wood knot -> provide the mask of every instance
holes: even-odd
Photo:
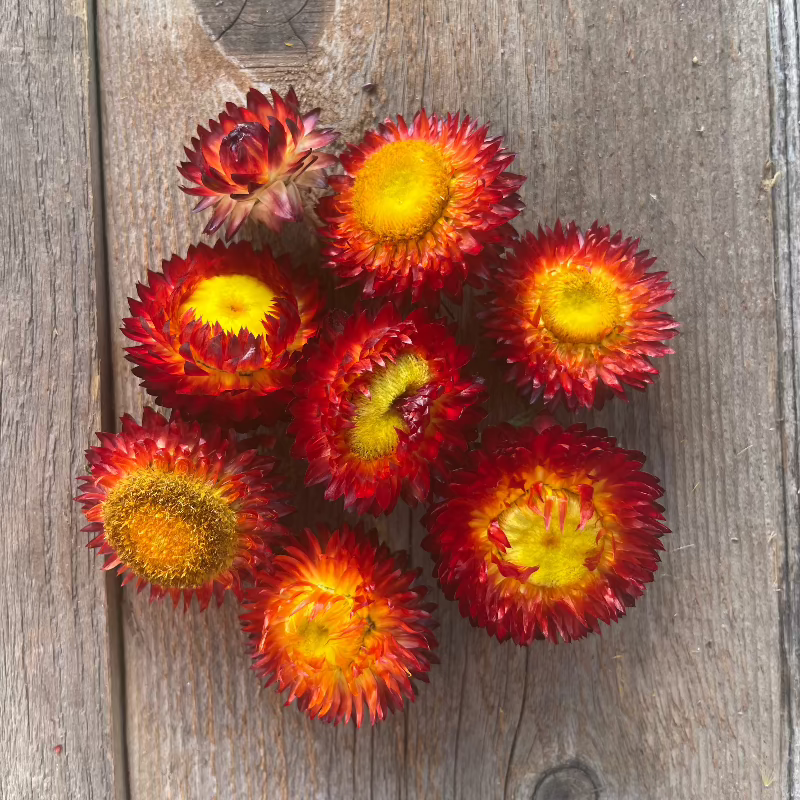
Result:
[[[600,800],[600,785],[592,770],[576,760],[570,762],[548,770],[540,777],[536,785],[531,800]]]
[[[196,9],[213,42],[218,42],[226,54],[241,62],[243,66],[258,66],[260,57],[269,56],[271,62],[294,62],[305,59],[310,51],[319,40],[334,10],[335,0],[193,0]]]

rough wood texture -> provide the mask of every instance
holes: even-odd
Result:
[[[4,525],[0,538],[0,720],[0,799],[13,800],[64,798],[107,800],[113,796],[105,581],[86,545],[82,515],[72,500],[76,476],[84,471],[83,451],[100,422],[100,389],[95,279],[95,233],[90,176],[89,40],[85,2],[49,3],[27,0],[0,6],[0,52],[4,71],[0,84],[1,175],[0,288],[4,308],[0,319],[0,486]]]
[[[788,782],[796,797],[800,792],[800,670],[800,543],[800,454],[798,446],[800,367],[800,200],[798,161],[800,154],[800,68],[798,49],[799,35],[796,4],[775,0],[769,4],[768,26],[771,67],[770,72],[771,148],[772,174],[779,177],[772,192],[772,215],[778,319],[778,383],[781,405],[781,444],[783,493],[785,505],[783,529],[786,563],[782,610],[783,628],[782,664],[789,739]]]
[[[754,0],[685,4],[559,0],[339,0],[316,46],[286,62],[254,51],[226,59],[189,0],[121,0],[101,6],[99,20],[112,314],[116,329],[136,280],[199,237],[202,220],[191,219],[174,168],[193,129],[253,84],[294,85],[305,103],[325,106],[324,120],[352,138],[387,113],[458,109],[491,121],[520,155],[518,170],[529,175],[523,226],[573,217],[586,226],[596,217],[641,235],[680,290],[673,308],[685,331],[658,384],[646,394],[594,416],[630,447],[642,449],[667,486],[667,510],[674,532],[654,587],[626,620],[597,637],[568,646],[502,647],[463,621],[450,603],[440,607],[441,665],[413,708],[374,730],[333,729],[310,722],[258,686],[247,668],[233,602],[218,612],[181,614],[125,594],[126,711],[132,798],[511,798],[576,798],[590,792],[615,800],[789,798],[797,780],[796,703],[797,639],[791,613],[800,610],[797,579],[796,448],[797,334],[791,319],[796,308],[796,181],[762,186],[766,160],[789,162],[797,155],[797,68],[793,9],[775,0],[769,14],[772,49],[768,52],[764,8]],[[417,514],[402,509],[377,525],[393,546],[412,546],[413,561],[429,570]],[[117,410],[138,412],[144,399],[121,356],[122,338],[115,336]],[[306,228],[298,227],[280,244],[313,261],[317,250]],[[498,387],[490,414],[495,421],[523,408],[511,391]],[[461,310],[463,341],[478,343],[472,299]],[[499,376],[483,348],[478,363],[495,388]],[[338,519],[338,506],[305,513]],[[789,76],[770,88],[769,74]]]

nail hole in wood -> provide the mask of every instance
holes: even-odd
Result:
[[[573,761],[547,771],[542,775],[537,783],[532,796],[532,800],[600,800],[600,784],[591,770],[579,762]]]
[[[304,56],[319,40],[333,12],[335,0],[192,0],[212,40],[218,43],[228,55],[247,62],[266,55],[281,55],[292,61]]]

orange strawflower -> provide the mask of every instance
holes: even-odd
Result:
[[[322,199],[317,210],[326,225],[321,233],[329,242],[323,253],[344,284],[361,281],[365,296],[394,295],[410,291],[415,302],[424,296],[433,302],[441,289],[460,300],[464,282],[480,286],[500,252],[516,235],[508,222],[518,215],[523,206],[516,192],[525,178],[506,172],[515,156],[502,148],[502,137],[487,138],[488,126],[479,128],[475,122],[448,114],[444,119],[418,111],[410,128],[401,116],[396,123],[389,119],[375,131],[369,131],[358,145],[349,145],[340,158],[346,174],[328,179],[336,194]]]
[[[354,719],[360,728],[365,710],[372,724],[385,718],[388,711],[401,711],[406,698],[415,699],[417,678],[425,682],[438,644],[432,632],[434,604],[422,601],[428,589],[414,583],[422,570],[406,570],[406,553],[391,554],[386,546],[378,543],[375,531],[368,533],[345,526],[331,534],[324,526],[317,535],[306,529],[304,536],[273,559],[271,569],[259,573],[254,587],[246,590],[243,626],[251,641],[255,668],[268,685],[276,684],[279,692],[289,689],[287,705],[296,699],[299,708],[312,717],[336,724]]]
[[[485,431],[481,448],[471,454],[470,467],[453,473],[444,499],[430,510],[425,521],[430,534],[422,544],[435,557],[435,573],[447,597],[458,601],[461,614],[502,641],[509,637],[522,646],[539,639],[570,641],[601,630],[599,623],[617,620],[642,595],[658,567],[662,536],[670,531],[663,523],[663,507],[656,502],[664,493],[657,478],[640,470],[646,458],[639,452],[620,449],[603,429],[586,430],[584,426],[515,429],[507,424]]]
[[[203,244],[190,247],[185,259],[175,256],[163,263],[163,273],[148,273],[148,284],[137,284],[139,300],[129,299],[132,317],[124,320],[123,332],[138,345],[127,348],[128,359],[138,366],[133,370],[159,404],[182,411],[186,416],[203,421],[212,421],[243,429],[271,423],[284,414],[291,397],[291,386],[295,365],[306,342],[317,333],[322,304],[317,285],[292,266],[288,256],[273,257],[268,247],[256,252],[247,241],[225,247],[221,242],[212,248]]]
[[[655,261],[646,251],[637,252],[640,243],[595,223],[584,236],[573,221],[564,229],[559,221],[553,230],[540,228],[537,237],[528,231],[488,282],[493,293],[482,316],[488,334],[499,342],[498,356],[509,363],[508,379],[533,401],[541,397],[550,407],[562,400],[571,411],[581,407],[601,406],[609,395],[625,396],[625,386],[643,390],[659,372],[649,359],[674,353],[665,343],[677,335],[679,326],[669,314],[658,309],[675,296],[664,272],[648,272]]]
[[[300,190],[304,187],[324,187],[326,183],[325,169],[336,163],[336,157],[318,151],[334,141],[338,134],[330,129],[315,129],[319,119],[319,109],[301,114],[296,93],[290,88],[285,99],[273,90],[271,104],[259,90],[251,88],[247,95],[245,108],[229,102],[217,121],[209,120],[208,130],[199,125],[191,148],[185,148],[187,159],[178,168],[182,176],[196,186],[181,187],[184,192],[201,198],[194,211],[213,208],[214,212],[203,232],[213,234],[227,221],[226,238],[230,239],[250,216],[278,232],[285,221],[299,220],[304,216]]]
[[[82,477],[78,500],[90,524],[84,530],[95,535],[88,545],[107,557],[104,569],[115,569],[124,576],[123,585],[136,580],[139,592],[149,584],[151,601],[168,594],[176,606],[182,596],[187,609],[194,594],[204,610],[214,595],[220,603],[227,588],[241,598],[241,581],[270,555],[270,542],[286,530],[277,520],[290,511],[275,488],[274,460],[238,446],[231,435],[174,417],[172,421],[146,407],[141,426],[130,415],[123,416],[120,434],[98,433],[101,444],[86,450],[90,474]]]

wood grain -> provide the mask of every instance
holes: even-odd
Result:
[[[788,785],[795,795],[800,795],[800,648],[798,621],[800,617],[800,454],[798,446],[800,367],[800,189],[797,160],[800,153],[800,65],[798,61],[798,45],[800,34],[795,4],[776,0],[769,4],[768,25],[770,58],[771,164],[769,171],[771,188],[776,291],[778,314],[778,381],[781,405],[781,434],[782,480],[785,508],[783,527],[786,564],[782,607],[783,635],[782,662],[788,729]]]
[[[246,67],[263,64],[266,58],[274,65],[299,66],[307,59],[309,51],[316,45],[333,13],[336,0],[194,0],[199,17],[214,42],[218,43],[222,51]]]
[[[107,800],[113,796],[106,598],[103,574],[86,546],[82,515],[72,499],[76,476],[84,472],[83,451],[100,423],[100,380],[95,270],[96,236],[90,169],[89,35],[86,2],[47,3],[26,0],[0,6],[0,58],[4,72],[0,84],[0,201],[3,211],[0,233],[0,427],[0,489],[4,525],[0,541],[0,799],[13,800],[64,798]]]
[[[643,4],[630,0],[593,3],[570,0],[339,0],[315,48],[298,64],[227,59],[188,0],[121,0],[101,7],[98,22],[113,320],[118,324],[136,280],[199,237],[203,221],[190,217],[174,168],[193,129],[253,84],[294,85],[305,104],[325,106],[323,120],[353,138],[386,113],[461,110],[490,121],[520,155],[518,169],[527,174],[525,226],[573,217],[586,226],[596,217],[643,237],[680,291],[673,310],[684,326],[677,350],[654,389],[593,416],[629,447],[642,449],[667,488],[667,512],[674,532],[655,585],[627,619],[597,637],[568,646],[502,647],[463,621],[450,603],[440,607],[441,666],[410,711],[372,730],[334,729],[309,722],[270,692],[260,692],[246,665],[233,602],[217,612],[178,614],[125,595],[126,702],[132,798],[485,798],[578,797],[581,780],[613,800],[713,800],[790,797],[797,775],[788,757],[796,704],[796,638],[789,614],[800,607],[791,483],[796,472],[796,425],[785,418],[796,408],[796,336],[789,297],[793,216],[775,217],[786,189],[762,187],[767,158],[791,160],[797,130],[775,139],[776,104],[794,109],[796,84],[784,83],[784,100],[769,93],[778,55],[768,52],[764,6],[754,0],[724,0],[716,4]],[[413,562],[429,569],[417,513],[402,509],[377,525],[393,546],[411,546]],[[522,410],[482,345],[477,363],[493,386],[493,421]],[[139,411],[144,399],[121,356],[117,334],[114,372],[118,411]],[[299,226],[276,244],[313,263],[318,251],[307,227]],[[783,53],[794,59],[786,8],[775,2],[769,18],[773,38],[788,35]],[[303,519],[340,519],[340,509],[308,493]],[[474,297],[460,311],[462,340],[478,344]]]

